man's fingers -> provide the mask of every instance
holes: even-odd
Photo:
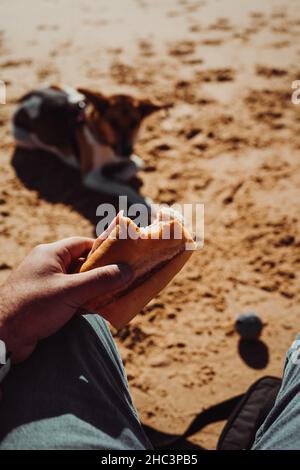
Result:
[[[54,249],[58,251],[61,249],[67,249],[70,253],[73,258],[77,258],[81,256],[86,252],[90,250],[94,242],[94,239],[86,237],[70,237],[50,244]]]
[[[109,237],[109,236],[113,230],[117,225],[119,222],[120,215],[123,215],[124,210],[121,210],[112,221],[107,228],[107,229],[102,232],[99,237],[95,240],[90,254],[91,254],[102,244],[105,239]]]
[[[85,237],[71,237],[49,244],[48,246],[50,250],[61,258],[63,264],[67,269],[73,260],[76,260],[82,256],[86,256],[91,249],[94,243],[94,239]]]
[[[96,297],[105,295],[113,292],[117,292],[125,288],[129,284],[133,277],[133,271],[128,265],[116,264],[94,269],[83,273],[68,275],[69,288],[71,292],[72,299],[79,306]]]

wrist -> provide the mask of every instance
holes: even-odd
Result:
[[[15,349],[14,341],[12,340],[12,336],[7,325],[0,316],[0,342],[5,344],[6,351],[6,355],[7,354],[11,355]],[[0,363],[1,361],[1,356],[0,358]],[[1,348],[1,344],[0,343],[0,345]]]
[[[6,307],[4,305],[4,296],[3,287],[0,290],[0,384],[4,379],[10,370],[11,362],[11,343],[10,336],[5,319],[8,318],[7,313]]]
[[[26,312],[28,309],[25,298],[21,301],[22,296],[16,294],[15,290],[9,284],[1,287],[0,290],[0,338],[4,343],[13,363],[18,363],[23,361],[32,353],[36,346],[37,342],[37,338],[31,330],[34,329],[32,322],[29,321]]]
[[[0,383],[2,382],[8,373],[10,369],[11,365],[11,356],[9,352],[7,350],[6,345],[4,341],[0,340]]]
[[[7,354],[12,360],[14,362],[20,362],[19,356],[21,358],[24,347],[21,341],[19,335],[16,334],[16,330],[14,326],[14,321],[10,321],[10,319],[4,320],[0,316],[0,342],[2,341],[5,345]]]
[[[15,315],[8,303],[8,299],[9,297],[7,292],[5,286],[0,287],[0,339],[5,343],[8,353],[11,354],[17,349],[17,336],[14,332]]]

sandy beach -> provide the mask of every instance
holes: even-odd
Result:
[[[281,375],[285,352],[300,329],[299,313],[300,295],[300,229],[299,212],[300,190],[300,107],[291,102],[292,82],[300,78],[300,11],[297,0],[239,1],[227,0],[28,0],[24,2],[2,0],[0,31],[0,79],[6,83],[7,104],[0,107],[0,284],[34,245],[74,235],[95,236],[96,208],[101,202],[99,195],[83,189],[79,182],[79,175],[46,154],[42,161],[34,155],[28,155],[28,161],[21,161],[10,134],[10,120],[17,101],[24,92],[43,85],[58,83],[95,89],[105,93],[124,92],[152,99],[171,106],[148,118],[136,146],[136,152],[145,161],[145,169],[140,175],[143,182],[142,193],[159,203],[205,203],[205,244],[170,285],[125,329],[115,334],[126,368],[133,398],[143,422],[165,432],[180,433],[199,411],[245,390],[256,379],[264,375]],[[245,349],[233,326],[237,314],[248,310],[257,312],[266,325],[260,341]],[[198,445],[213,449],[224,422],[206,428],[191,440]]]

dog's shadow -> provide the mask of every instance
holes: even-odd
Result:
[[[44,151],[28,150],[16,148],[13,154],[11,162],[17,175],[26,187],[29,189],[37,191],[40,197],[52,203],[57,203],[59,202],[72,207],[95,225],[100,219],[96,214],[96,210],[99,205],[103,203],[108,203],[113,205],[118,212],[119,206],[119,201],[118,196],[101,192],[100,187],[98,192],[85,188],[81,183],[80,175],[78,171],[62,163],[56,156]],[[139,189],[141,185],[141,181],[136,177],[130,182],[130,187],[138,193]]]

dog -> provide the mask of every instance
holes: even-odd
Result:
[[[65,86],[54,86],[33,90],[21,98],[14,113],[12,121],[12,131],[17,146],[23,148],[34,150],[39,149],[53,153],[65,163],[79,170],[81,174],[82,182],[87,188],[116,195],[127,195],[132,203],[145,201],[128,184],[138,171],[144,167],[141,159],[132,152],[142,123],[146,117],[163,107],[150,101],[120,94],[106,96],[101,93],[81,88],[75,89]]]

